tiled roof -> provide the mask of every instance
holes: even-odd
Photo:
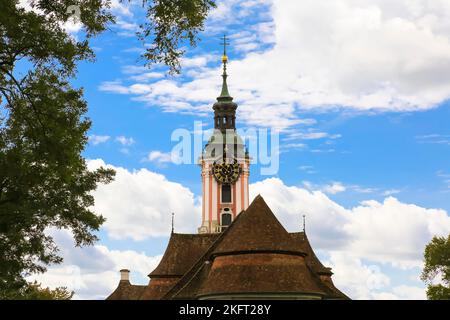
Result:
[[[180,277],[157,277],[152,279],[151,279],[149,283],[141,295],[139,299],[142,300],[159,300],[179,281]]]
[[[262,197],[258,195],[246,210],[239,214],[237,219],[233,222],[226,234],[214,250],[214,255],[221,255],[233,252],[282,251],[283,252],[295,252],[302,254],[301,248],[294,245],[291,237],[274,215]]]
[[[218,234],[182,234],[172,233],[165,253],[161,261],[155,270],[151,272],[149,276],[152,278],[157,277],[178,276],[180,277],[185,274],[194,263],[199,259],[218,236]]]
[[[122,298],[128,294],[136,299],[196,299],[200,297],[227,295],[238,296],[244,294],[274,294],[278,296],[298,296],[328,299],[349,299],[336,288],[331,279],[331,269],[324,267],[315,254],[305,233],[288,233],[276,218],[261,196],[257,196],[247,210],[242,212],[224,232],[219,234],[172,234],[166,251],[158,267],[150,274],[151,280],[148,286],[138,286],[144,289],[129,285],[119,286],[109,298]]]
[[[327,274],[332,275],[331,269],[323,266],[323,265],[317,257],[314,252],[305,233],[303,232],[298,232],[294,233],[289,233],[294,242],[296,246],[300,248],[301,250],[307,254],[306,259],[307,263],[315,273],[320,274]]]
[[[290,294],[314,296],[321,298],[327,294],[317,282],[313,274],[306,264],[304,257],[287,253],[253,253],[229,255],[216,257],[212,263],[211,269],[199,291],[197,296],[232,295],[238,295],[255,293],[278,294],[276,295]]]
[[[112,294],[105,299],[108,300],[136,300],[140,299],[141,296],[144,291],[147,287],[148,286],[138,285],[132,285],[129,281],[121,280],[118,286]]]

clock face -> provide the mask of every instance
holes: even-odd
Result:
[[[235,182],[236,182],[239,177],[240,173],[240,167],[238,163],[223,163],[219,164],[214,164],[213,169],[213,174],[216,180],[221,183],[224,184],[231,184]]]

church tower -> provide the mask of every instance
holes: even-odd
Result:
[[[226,52],[227,40],[224,35],[223,40],[224,51],[222,58],[223,68],[221,93],[213,107],[214,113],[214,130],[205,147],[199,161],[201,167],[202,187],[202,224],[198,229],[198,233],[218,233],[225,230],[242,210],[248,209],[249,201],[249,193],[248,184],[250,159],[242,139],[237,133],[235,125],[237,104],[233,100],[229,93],[227,83],[227,66],[228,58]]]
[[[223,37],[224,53],[222,57],[223,69],[222,91],[213,106],[214,114],[214,130],[198,160],[201,170],[203,198],[202,211],[202,222],[196,234],[176,233],[173,228],[165,252],[156,268],[149,274],[150,282],[146,285],[132,285],[129,280],[129,270],[120,270],[121,276],[118,286],[106,299],[111,300],[250,300],[349,299],[346,295],[336,288],[332,280],[333,271],[322,264],[313,251],[305,232],[289,232],[282,226],[260,194],[249,205],[249,172],[250,158],[243,141],[236,131],[236,115],[237,105],[229,93],[227,85],[227,72],[226,37]]]

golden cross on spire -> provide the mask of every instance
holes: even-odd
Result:
[[[226,101],[230,100],[231,102],[232,98],[229,93],[226,80],[228,75],[227,74],[227,66],[228,58],[226,52],[226,47],[230,45],[229,40],[225,34],[221,39],[221,45],[223,45],[223,54],[222,58],[223,68],[223,72],[222,76],[223,80],[221,93],[218,99],[226,100]]]
[[[221,39],[221,45],[223,45],[223,52],[222,61],[225,65],[227,63],[228,59],[226,52],[226,47],[230,45],[229,40],[226,36],[225,34]]]
[[[223,45],[224,51],[223,50],[223,55],[226,56],[226,47],[230,45],[229,40],[225,34],[221,39],[222,40],[221,45]]]

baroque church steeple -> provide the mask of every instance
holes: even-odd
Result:
[[[229,93],[227,83],[227,65],[228,59],[226,52],[227,38],[223,37],[224,53],[222,57],[223,68],[221,93],[214,105],[214,130],[199,160],[201,168],[202,190],[202,221],[197,234],[175,233],[172,213],[172,230],[167,248],[158,266],[149,274],[150,280],[148,285],[132,285],[129,280],[129,270],[121,270],[121,280],[115,291],[108,296],[107,300],[122,300],[199,299],[203,300],[232,299],[267,299],[348,299],[348,297],[335,287],[332,280],[333,271],[322,264],[313,251],[305,232],[305,220],[303,220],[303,232],[288,233],[259,194],[249,206],[249,176],[250,158],[245,150],[245,146],[235,127],[235,114],[237,107]]]
[[[228,58],[226,48],[229,44],[225,35],[222,39],[223,50],[222,61],[223,68],[221,92],[213,106],[214,114],[214,131],[208,142],[200,159],[199,163],[202,168],[202,195],[203,199],[202,212],[202,225],[198,228],[199,233],[215,233],[224,231],[241,211],[246,209],[249,203],[248,182],[250,160],[243,141],[236,131],[236,110],[238,106],[229,93],[227,81],[228,76],[227,71]]]
[[[222,131],[222,132],[228,129],[236,129],[235,125],[237,104],[233,102],[233,97],[230,96],[228,88],[227,79],[228,76],[227,71],[228,55],[227,57],[226,47],[229,45],[228,40],[225,35],[222,39],[223,48],[222,65],[223,63],[222,86],[221,93],[213,107],[214,113],[214,128]]]

